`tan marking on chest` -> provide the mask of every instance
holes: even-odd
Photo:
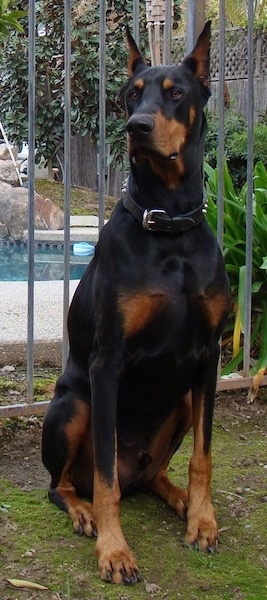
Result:
[[[206,313],[208,318],[209,323],[212,328],[216,328],[219,325],[220,321],[228,307],[228,299],[223,295],[217,294],[209,297],[205,296],[201,299]]]
[[[126,336],[132,336],[143,330],[151,320],[154,317],[162,311],[167,305],[169,301],[167,296],[162,293],[139,292],[131,295],[123,294],[119,299],[119,309],[123,318],[123,329]]]

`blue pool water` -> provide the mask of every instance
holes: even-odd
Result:
[[[63,244],[47,243],[36,244],[34,255],[34,277],[35,281],[41,281],[64,280],[64,253]],[[13,243],[0,246],[0,281],[28,281],[28,251],[26,246]],[[70,251],[70,279],[80,279],[93,255],[85,256],[78,256],[73,254],[73,247],[71,244]]]

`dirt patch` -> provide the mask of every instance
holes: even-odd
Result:
[[[7,426],[0,427],[0,441],[1,453],[0,478],[6,479],[15,485],[19,486],[21,490],[26,491],[40,487],[46,488],[49,483],[49,477],[41,461],[41,438],[42,420],[34,417],[29,419],[18,419],[10,421]]]

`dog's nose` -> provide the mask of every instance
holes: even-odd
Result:
[[[126,129],[130,137],[131,136],[145,136],[149,134],[152,130],[154,126],[154,123],[152,118],[148,116],[143,115],[137,116],[139,115],[134,115],[130,117],[126,126]]]

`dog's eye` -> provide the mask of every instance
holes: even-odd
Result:
[[[129,91],[128,98],[131,101],[135,101],[138,97],[138,92],[134,90],[130,92]]]
[[[180,90],[176,89],[172,89],[170,92],[170,98],[175,99],[173,100],[177,100],[182,96],[182,92]]]

